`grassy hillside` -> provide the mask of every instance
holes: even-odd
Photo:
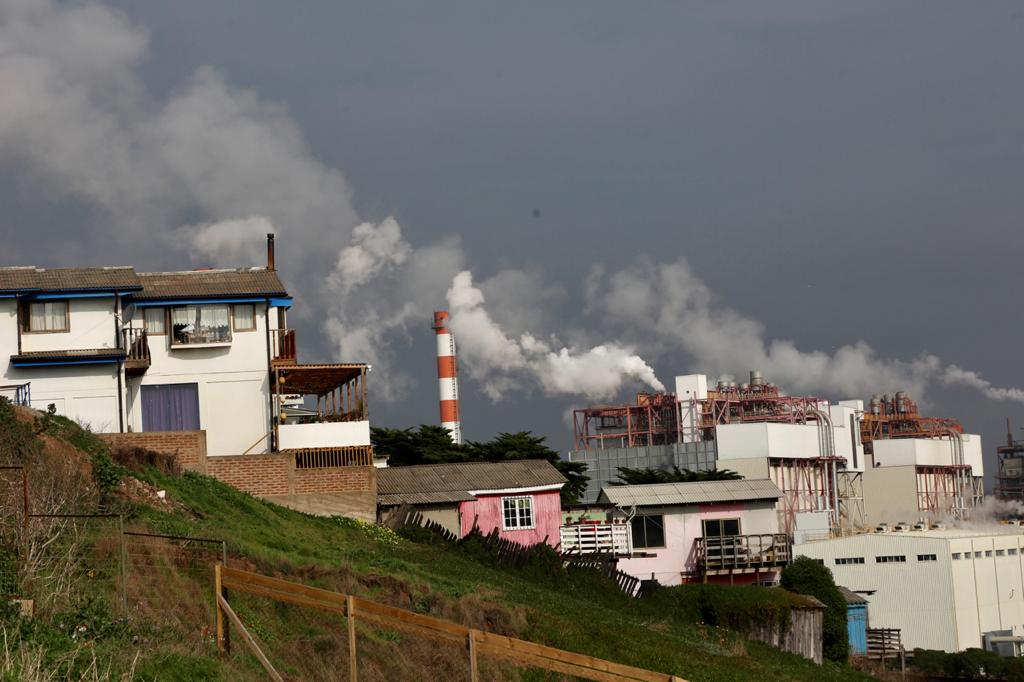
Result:
[[[551,575],[540,571],[502,569],[477,559],[461,547],[402,539],[388,530],[348,520],[312,517],[260,501],[207,477],[192,474],[172,475],[149,468],[134,474],[130,499],[121,494],[115,502],[128,516],[129,527],[161,533],[226,538],[232,565],[326,587],[482,628],[612,660],[679,675],[690,680],[852,680],[864,678],[848,668],[827,664],[822,667],[757,643],[746,642],[730,630],[698,625],[693,603],[683,591],[666,591],[651,601],[626,598],[602,578],[585,573]],[[39,676],[34,679],[164,679],[264,679],[260,668],[239,643],[230,657],[218,658],[208,628],[212,594],[208,572],[171,573],[149,570],[133,572],[131,580],[157,588],[134,592],[128,620],[121,619],[108,601],[78,599],[73,606],[33,624],[4,617],[6,641],[0,638],[0,679],[22,679],[29,668],[70,671],[68,678]],[[294,679],[347,680],[347,647],[340,618],[234,594],[230,599],[279,669]],[[466,679],[465,652],[404,634],[360,627],[360,680]],[[484,666],[485,679],[558,679],[536,671],[517,671],[494,661]],[[157,489],[166,491],[166,500],[147,501]],[[74,434],[76,445],[88,447],[88,435]],[[740,588],[759,600],[760,588]]]

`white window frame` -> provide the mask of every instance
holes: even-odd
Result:
[[[536,512],[534,502],[534,496],[530,495],[520,495],[518,496],[507,496],[501,498],[502,529],[507,531],[526,530],[536,529]],[[506,503],[509,502],[515,503],[524,500],[529,501],[529,512],[530,524],[520,524],[521,516],[519,507],[517,506],[512,509],[515,513],[516,525],[509,526],[508,522],[508,518],[506,514]]]

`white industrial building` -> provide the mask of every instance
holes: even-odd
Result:
[[[620,467],[641,468],[730,469],[749,479],[771,479],[784,494],[779,501],[780,527],[797,539],[867,529],[882,521],[964,519],[983,499],[983,462],[980,436],[965,433],[956,420],[924,417],[906,393],[873,397],[868,404],[859,399],[830,401],[811,396],[789,396],[754,370],[748,383],[719,380],[714,386],[703,373],[675,377],[675,394],[640,394],[632,405],[601,405],[574,411],[574,449],[566,459],[586,463],[591,480],[585,501],[594,502],[602,486],[615,480]]]
[[[870,628],[900,628],[903,644],[907,649],[922,648],[954,652],[974,647],[983,648],[983,636],[998,636],[1024,642],[1024,534],[1018,526],[993,524],[985,530],[940,529],[914,530],[914,526],[816,541],[794,545],[794,556],[805,556],[822,561],[832,572],[836,582],[869,599]]]

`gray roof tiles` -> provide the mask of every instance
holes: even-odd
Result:
[[[0,292],[27,293],[92,291],[120,291],[133,292],[133,300],[209,298],[229,296],[287,297],[287,292],[276,272],[262,268],[184,271],[178,272],[138,273],[130,266],[83,268],[40,268],[28,267],[0,267]]]
[[[713,503],[779,499],[782,495],[778,487],[769,479],[754,479],[733,481],[715,481],[637,485],[607,486],[602,489],[598,501],[623,506],[665,506],[669,505]]]
[[[260,268],[217,270],[204,270],[177,272],[138,273],[143,287],[142,291],[134,295],[135,300],[204,298],[226,296],[286,296],[287,292],[276,271]]]
[[[545,460],[516,460],[500,462],[479,462],[392,467],[378,469],[378,498],[382,504],[400,504],[404,502],[415,504],[454,502],[473,499],[471,491],[497,490],[531,488],[564,484],[566,480],[551,463]]]
[[[130,266],[75,268],[46,268],[26,267],[0,267],[0,291],[15,292],[81,291],[106,291],[110,290],[133,291],[141,288],[141,284],[134,270]]]

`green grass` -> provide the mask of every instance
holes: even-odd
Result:
[[[354,521],[313,517],[255,499],[208,477],[192,474],[176,477],[150,471],[143,476],[184,507],[173,514],[148,507],[139,508],[137,519],[162,532],[228,538],[230,554],[244,556],[260,570],[288,575],[298,568],[344,569],[358,575],[386,576],[399,581],[419,610],[430,613],[432,606],[471,597],[503,611],[521,614],[523,621],[515,635],[568,650],[682,676],[691,680],[844,680],[865,679],[850,668],[828,664],[820,667],[762,644],[742,641],[731,630],[700,625],[702,595],[712,594],[720,623],[740,627],[751,618],[765,616],[750,605],[778,614],[795,598],[781,591],[758,588],[680,588],[663,591],[651,600],[634,600],[610,588],[610,584],[599,576],[543,577],[485,565],[467,556],[457,547],[409,542]],[[366,598],[387,596],[387,587],[361,588]],[[317,578],[306,576],[302,581],[315,583]],[[274,633],[279,641],[289,633]]]
[[[536,566],[528,570],[505,569],[474,555],[472,548],[406,540],[383,528],[346,519],[314,517],[258,500],[209,477],[188,473],[177,477],[151,469],[133,475],[164,491],[176,507],[172,510],[116,499],[117,507],[128,511],[129,526],[167,534],[227,539],[230,564],[332,589],[568,650],[676,675],[689,680],[865,680],[848,666],[820,665],[744,639],[731,629],[701,624],[701,620],[744,630],[753,619],[782,618],[794,596],[761,588],[687,587],[660,590],[652,599],[632,600],[593,571],[547,572]],[[143,680],[198,679],[265,680],[258,662],[238,643],[229,657],[217,656],[211,632],[202,629],[212,605],[211,573],[136,577],[156,588],[128,619],[85,598],[79,609],[31,626],[0,612],[9,648],[43,654],[67,667],[77,667],[94,654],[108,675],[99,679],[119,679],[130,670]],[[347,652],[343,625],[336,616],[240,594],[231,594],[232,604],[280,670],[296,679],[345,679]],[[360,625],[360,680],[457,679],[465,674],[465,652],[407,634]],[[94,463],[107,454],[102,442],[70,421],[44,416],[44,431],[78,447]],[[539,671],[510,672],[508,668],[490,667],[484,678],[538,680],[554,678]],[[3,449],[29,448],[31,435],[22,435]],[[0,679],[19,679],[18,671],[0,670]],[[75,629],[85,622],[89,635],[84,642]],[[125,473],[119,466],[110,468],[111,480]]]

